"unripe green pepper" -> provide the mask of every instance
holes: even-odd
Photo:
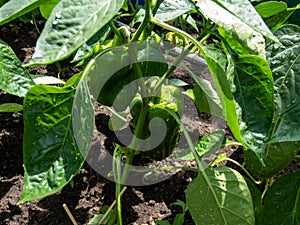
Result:
[[[167,129],[166,134],[163,141],[156,147],[151,150],[147,151],[141,151],[140,154],[148,157],[155,160],[161,160],[165,158],[171,154],[178,143],[179,137],[180,123],[179,125],[173,115],[167,110],[171,110],[178,115],[180,114],[183,109],[182,103],[183,99],[181,92],[178,88],[168,85],[162,85],[161,89],[161,93],[160,97],[155,97],[149,102],[148,106],[148,110],[142,133],[138,135],[145,140],[151,135],[149,128],[149,124],[151,120],[157,117],[161,118],[164,122]],[[133,118],[132,123],[136,125],[138,120],[143,103],[141,96],[138,94],[132,101],[130,107],[130,111]],[[156,83],[155,78],[147,81],[150,86],[154,83]],[[145,146],[150,147],[151,143],[144,142]],[[160,130],[159,126],[156,130]]]

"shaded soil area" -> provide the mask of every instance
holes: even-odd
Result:
[[[59,192],[47,197],[22,204],[17,204],[22,193],[23,177],[23,164],[22,147],[23,125],[22,114],[16,115],[9,113],[0,113],[0,151],[1,155],[0,164],[0,225],[52,225],[67,225],[72,224],[63,208],[63,204],[67,205],[79,224],[85,224],[105,205],[110,205],[114,200],[114,183],[104,178],[97,173],[86,163],[71,183],[66,186]],[[154,220],[166,219],[172,222],[176,214],[181,212],[181,208],[173,204],[177,200],[185,200],[185,189],[197,174],[181,170],[167,180],[153,185],[138,187],[129,187],[123,196],[123,212],[124,224],[155,224]],[[23,63],[27,63],[33,53],[38,34],[33,25],[21,23],[0,27],[0,39],[8,43],[13,49]],[[108,129],[108,122],[110,114],[105,108],[98,105],[96,109],[96,119],[97,135],[111,147],[116,138],[113,132]],[[187,121],[191,129],[197,129],[199,137],[207,134],[212,128],[212,118],[208,115],[199,113],[200,122]],[[54,65],[29,68],[31,74],[46,74],[57,77],[59,72]],[[66,59],[61,65],[64,78],[68,78],[80,70],[73,67]],[[0,104],[11,102],[22,104],[23,99],[12,96],[0,90]],[[233,147],[222,150],[229,155],[235,152],[233,155],[238,161],[242,161],[242,152]],[[300,160],[295,160],[286,172],[300,170]],[[189,83],[189,76],[178,70],[175,76]],[[187,212],[184,225],[194,224]],[[187,160],[187,166],[195,166],[194,162]],[[209,74],[206,68],[201,68],[203,73]],[[232,138],[229,132],[227,138]]]

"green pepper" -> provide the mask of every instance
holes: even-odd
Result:
[[[182,104],[183,98],[180,90],[174,86],[166,85],[162,85],[160,92],[160,97],[156,97],[152,98],[148,105],[148,110],[142,133],[143,134],[139,134],[139,137],[145,140],[151,135],[149,128],[149,124],[152,119],[157,117],[161,118],[164,122],[167,129],[166,134],[163,141],[156,147],[148,151],[141,151],[140,154],[148,157],[155,160],[161,160],[165,158],[171,154],[175,148],[178,143],[179,137],[180,123],[179,125],[173,115],[167,110],[171,110],[179,115],[183,109]],[[132,123],[136,126],[138,119],[143,103],[141,95],[138,94],[131,102],[130,111],[133,118]],[[147,148],[151,147],[151,143],[143,143]],[[155,130],[161,130],[159,126]]]

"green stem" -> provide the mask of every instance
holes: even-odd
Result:
[[[300,155],[296,155],[295,158],[296,159],[300,159]]]
[[[266,179],[265,187],[261,197],[262,201],[263,200],[269,188],[271,181],[271,179]]]
[[[121,190],[121,183],[120,185],[121,180],[121,176],[122,170],[121,172],[122,156],[122,151],[119,149],[122,148],[118,145],[117,144],[114,151],[113,162],[113,171],[114,177],[116,184],[116,191],[115,189],[116,201],[117,219],[117,221],[118,225],[122,225],[121,205],[121,198],[120,194]]]
[[[174,62],[172,65],[160,79],[158,83],[156,85],[153,92],[154,94],[154,96],[162,84],[164,80],[168,78],[176,68],[183,59],[185,57],[188,55],[191,49],[192,45],[190,45],[187,49],[183,49],[183,50],[179,56]]]
[[[133,125],[132,122],[128,120],[120,114],[114,110],[109,107],[105,106],[104,107],[114,115],[124,122],[124,123],[128,123],[130,126],[134,127],[134,123]]]
[[[113,20],[109,21],[109,25],[112,29],[115,34],[120,38],[120,41],[121,39],[123,43],[124,38],[118,29],[115,25],[113,21],[111,21]]]
[[[259,180],[260,181],[255,180],[255,178],[246,170],[244,166],[243,166],[239,163],[232,159],[227,157],[228,158],[224,159],[224,161],[226,160],[231,162],[240,167],[248,176],[253,182],[257,184],[261,184],[263,182]]]
[[[138,40],[142,33],[145,29],[149,23],[149,21],[151,21],[153,17],[152,12],[151,4],[151,0],[146,0],[145,3],[145,7],[146,13],[143,21],[138,28],[136,32],[131,41],[132,42],[138,41]]]
[[[61,74],[63,78],[64,76],[64,75],[61,67],[59,63],[60,62],[55,62],[55,65],[58,71],[58,78],[59,80],[61,78]]]

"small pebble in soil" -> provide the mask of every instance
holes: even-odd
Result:
[[[155,201],[154,200],[150,200],[148,204],[148,206],[154,206],[155,205]]]

